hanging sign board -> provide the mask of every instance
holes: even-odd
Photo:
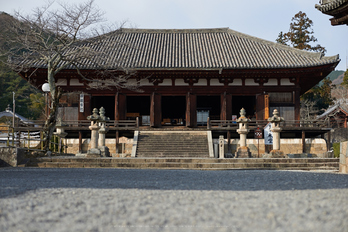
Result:
[[[257,139],[262,139],[263,133],[262,135],[262,131],[258,126],[256,130],[255,129],[254,137]]]
[[[269,123],[265,126],[264,131],[264,135],[265,145],[272,145],[273,143],[273,133],[271,131],[271,123]]]
[[[79,103],[80,107],[78,108],[80,108],[79,112],[83,113],[84,111],[84,94],[80,94],[80,105]]]

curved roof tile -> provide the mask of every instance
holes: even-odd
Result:
[[[216,29],[123,29],[109,33],[106,37],[94,45],[96,50],[103,53],[105,58],[104,62],[107,68],[112,69],[120,67],[134,69],[247,69],[260,69],[312,67],[328,64],[334,64],[340,61],[338,55],[329,57],[325,57],[321,53],[317,53],[300,50],[291,47],[244,34],[227,28],[220,28]],[[94,69],[96,68],[91,61],[86,59],[80,62],[80,67],[87,69]],[[84,42],[82,46],[91,46],[93,42]]]

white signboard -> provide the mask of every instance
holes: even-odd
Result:
[[[273,143],[273,133],[271,131],[271,123],[269,123],[265,126],[264,131],[264,135],[265,145],[272,145]]]
[[[80,94],[80,105],[79,103],[80,107],[78,108],[80,108],[79,112],[83,113],[84,111],[84,94]]]

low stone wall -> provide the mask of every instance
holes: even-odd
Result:
[[[115,157],[122,156],[122,157],[131,155],[133,143],[133,138],[120,137],[120,143],[118,149],[120,154],[116,154],[116,139],[106,139],[106,145],[109,149],[110,153]],[[315,154],[319,157],[325,157],[327,151],[326,148],[326,140],[319,138],[314,139],[306,139],[306,144],[305,153]],[[281,143],[280,148],[285,154],[298,154],[302,153],[302,139],[281,139]],[[259,140],[259,147],[257,139],[247,139],[247,145],[252,153],[252,157],[257,157],[258,153],[258,146],[259,148],[259,154],[265,154],[266,151],[263,138]],[[63,142],[68,145],[67,153],[76,154],[79,152],[79,139],[67,139]],[[88,149],[90,149],[90,139],[82,139],[82,153],[87,153]],[[239,139],[231,139],[231,151],[233,155],[239,146]],[[227,139],[225,139],[225,154],[228,150],[227,145]],[[213,144],[218,144],[218,139],[213,139]]]
[[[21,148],[5,147],[0,147],[0,167],[9,167],[9,166],[13,167],[17,167],[25,158],[25,150]]]
[[[339,171],[342,173],[348,173],[348,141],[340,143],[340,158]]]
[[[132,151],[133,142],[133,138],[130,138],[123,137],[119,138],[120,143],[118,148],[119,154],[116,154],[116,139],[106,139],[105,144],[109,149],[110,154],[114,157],[123,156],[130,156]],[[79,140],[77,139],[65,139],[67,140],[63,142],[67,144],[67,153],[75,154],[79,153]],[[82,139],[82,153],[87,153],[87,152],[90,148],[90,139]]]
[[[306,139],[305,153],[309,153],[317,155],[319,157],[325,157],[327,152],[327,148],[326,141],[320,138],[316,138],[314,139]],[[302,154],[302,139],[281,139],[280,143],[280,150],[284,152],[284,154]],[[261,155],[267,153],[267,150],[263,139],[259,139],[259,145],[257,139],[247,139],[247,146],[252,154],[252,157],[256,158],[259,153],[261,157]],[[231,139],[231,153],[234,154],[239,146],[239,139]],[[227,139],[225,139],[225,154],[228,152]],[[214,144],[218,144],[218,139],[214,139],[213,142]]]

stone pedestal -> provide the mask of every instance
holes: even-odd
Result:
[[[286,156],[283,151],[279,150],[271,150],[269,154],[264,155],[263,158],[287,158],[287,154]]]
[[[245,117],[246,113],[243,107],[240,112],[240,114],[241,116],[236,120],[239,125],[239,129],[236,130],[237,132],[240,136],[240,146],[237,150],[235,154],[235,158],[249,158],[251,157],[251,153],[249,149],[246,144],[247,135],[249,131],[248,127],[248,123],[251,121],[249,119]]]
[[[102,106],[99,111],[100,114],[99,119],[100,128],[99,131],[99,138],[98,142],[99,144],[98,148],[101,152],[101,156],[106,157],[110,157],[110,155],[109,148],[105,146],[105,140],[106,136],[105,136],[108,131],[108,130],[106,127],[106,121],[107,123],[110,119],[109,118],[105,116],[105,110]]]
[[[100,127],[96,125],[91,125],[93,126],[89,126],[89,128],[91,131],[91,136],[90,149],[94,149],[98,147],[98,132],[100,128]]]
[[[61,152],[62,144],[62,139],[64,139],[68,134],[67,132],[66,134],[64,127],[68,125],[64,124],[60,121],[59,121],[56,126],[56,132],[54,132],[54,135],[58,136],[59,138],[58,151]]]
[[[92,148],[88,150],[87,153],[87,157],[101,157],[101,153],[100,149],[96,148]]]
[[[219,159],[223,159],[224,157],[224,138],[221,134],[221,136],[219,136]]]
[[[284,121],[284,118],[283,118],[279,116],[279,113],[276,108],[273,112],[273,116],[267,120],[271,123],[272,126],[271,129],[273,136],[273,150],[269,153],[268,158],[286,158],[286,156],[280,149],[280,133],[282,130],[281,126],[280,128],[280,123]]]
[[[98,111],[95,107],[93,110],[93,114],[87,117],[87,119],[91,121],[91,126],[89,126],[89,128],[91,131],[91,135],[90,148],[87,152],[87,156],[90,157],[100,157],[101,152],[100,151],[98,148],[98,132],[100,128],[98,125],[98,120],[100,119],[98,113]]]
[[[251,158],[251,153],[248,147],[244,146],[242,146],[238,148],[236,153],[235,156],[237,158]]]
[[[105,134],[107,133],[108,129],[106,129],[104,124],[102,124],[101,128],[99,130],[99,137],[98,144],[99,142],[98,150],[99,148],[101,152],[101,156],[106,157],[110,157],[110,154],[109,149],[106,145],[105,147]]]

